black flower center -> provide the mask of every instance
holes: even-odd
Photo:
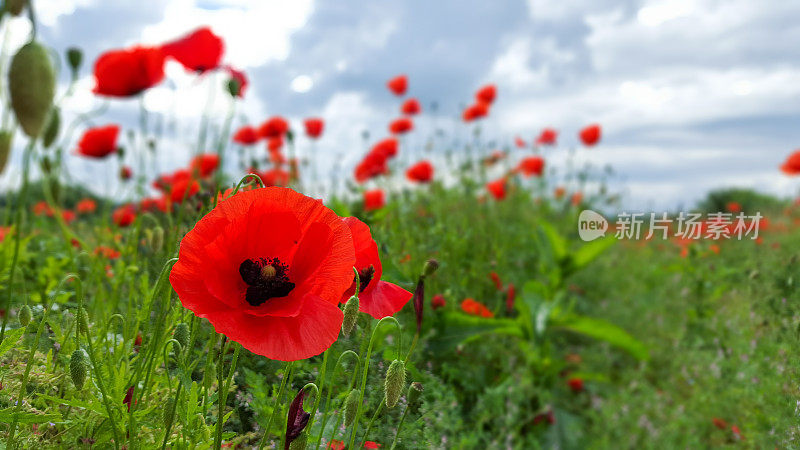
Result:
[[[288,295],[296,285],[288,280],[288,266],[282,263],[276,258],[257,258],[255,259],[247,259],[240,264],[239,271],[243,281],[248,285],[245,298],[248,303],[253,306],[258,306],[272,298],[283,297]]]
[[[358,271],[358,276],[359,286],[360,292],[363,292],[367,287],[371,281],[375,273],[375,269],[373,265],[367,267]],[[354,284],[356,281],[354,275]]]

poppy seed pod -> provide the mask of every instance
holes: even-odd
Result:
[[[44,46],[36,42],[30,42],[22,47],[14,56],[11,62],[8,75],[8,82],[12,108],[19,124],[27,136],[34,138],[38,137],[42,131],[53,102],[55,94],[55,72],[47,50]]]
[[[173,335],[173,338],[180,344],[182,349],[186,348],[189,342],[190,336],[190,330],[188,324],[184,323],[180,323],[176,325]]]
[[[31,321],[32,317],[32,311],[28,305],[23,305],[19,310],[18,314],[18,318],[19,322],[23,327],[27,327]]]
[[[345,426],[349,427],[354,421],[357,410],[360,393],[359,389],[353,389],[348,395],[345,400],[344,408],[345,414],[345,418],[344,420]]]
[[[407,397],[409,405],[415,404],[419,400],[420,396],[424,389],[422,384],[418,382],[412,382],[409,387]]]
[[[89,362],[88,361],[88,356],[85,350],[78,348],[71,354],[69,369],[70,367],[70,375],[74,385],[78,390],[82,389],[85,382],[88,371]]]
[[[358,315],[360,305],[359,304],[359,300],[357,296],[352,296],[346,303],[344,309],[344,315],[342,325],[342,331],[345,336],[349,335],[352,331],[355,325]]]
[[[397,403],[405,385],[405,366],[403,362],[397,359],[392,362],[387,371],[385,382],[385,401],[387,408],[393,408]]]
[[[55,141],[58,136],[60,128],[60,113],[59,109],[54,107],[49,115],[46,126],[43,133],[42,139],[42,143],[44,148],[49,148]]]
[[[427,277],[432,275],[438,270],[439,266],[439,262],[435,259],[428,259],[425,264],[423,270],[423,276]]]
[[[10,153],[13,136],[13,133],[9,131],[4,130],[0,132],[0,175],[3,172],[8,160]]]

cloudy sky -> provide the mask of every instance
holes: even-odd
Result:
[[[492,2],[473,0],[354,1],[192,0],[36,0],[41,38],[60,52],[71,45],[83,48],[89,66],[102,51],[140,43],[157,44],[207,24],[226,41],[225,62],[246,71],[252,84],[244,102],[238,106],[236,124],[280,113],[296,121],[311,115],[327,119],[326,134],[315,150],[324,166],[337,161],[350,169],[363,152],[362,130],[369,130],[373,138],[383,137],[387,121],[397,115],[398,102],[385,88],[385,80],[400,72],[409,75],[409,94],[416,96],[427,110],[434,101],[439,108],[422,116],[407,145],[421,147],[434,128],[444,126],[455,135],[468,136],[468,129],[452,120],[480,84],[496,82],[500,94],[483,133],[507,144],[516,134],[530,140],[544,125],[559,128],[561,149],[548,153],[550,165],[563,164],[566,148],[577,143],[576,131],[587,123],[598,122],[605,127],[602,145],[578,152],[579,160],[598,166],[610,164],[617,173],[613,187],[625,191],[625,205],[634,208],[689,205],[712,187],[746,186],[782,195],[795,195],[799,182],[779,174],[777,167],[800,142],[800,2],[793,0],[527,0]],[[160,149],[160,169],[185,165],[195,140],[189,129],[205,110],[219,123],[230,106],[222,94],[207,102],[210,90],[222,85],[222,77],[197,78],[171,62],[167,84],[147,94],[143,104],[154,113],[176,118],[177,130]],[[93,82],[87,68],[76,95],[63,105],[70,115],[90,111],[102,103],[89,94]],[[136,101],[112,101],[106,116],[134,128],[140,105]],[[69,166],[79,180],[91,181],[93,171],[107,164],[69,160]],[[10,24],[12,41],[24,41],[28,22],[18,18]],[[13,167],[0,178],[1,186],[12,185],[19,172]]]

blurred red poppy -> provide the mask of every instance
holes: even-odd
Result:
[[[381,444],[379,444],[373,441],[365,441],[364,446],[364,448],[371,449],[376,449],[381,447]]]
[[[239,98],[243,98],[246,90],[249,84],[246,74],[242,71],[235,69],[230,66],[224,66],[230,77],[229,83],[235,84],[235,95]]]
[[[288,186],[290,181],[290,175],[287,171],[280,169],[275,168],[261,173],[262,180],[266,186]]]
[[[304,121],[307,136],[313,139],[319,138],[322,134],[324,130],[324,123],[323,119],[319,118],[309,118]]]
[[[579,134],[580,139],[585,146],[592,146],[596,145],[599,141],[601,137],[601,129],[600,125],[596,124],[592,124],[582,129]]]
[[[550,128],[544,128],[541,132],[535,141],[536,145],[555,145],[557,140],[558,133],[556,129]]]
[[[433,309],[435,310],[440,308],[446,306],[446,301],[443,295],[439,294],[435,294],[431,299],[431,304]]]
[[[76,216],[75,212],[71,210],[65,209],[66,210],[62,210],[62,220],[67,223],[70,223],[75,220]]]
[[[401,106],[401,113],[408,115],[415,115],[421,113],[421,106],[419,102],[416,98],[410,98],[405,100]]]
[[[267,138],[281,137],[289,130],[289,124],[283,117],[275,116],[261,124],[258,130],[260,136]]]
[[[165,55],[171,57],[180,63],[189,71],[196,72],[201,74],[207,71],[215,69],[219,66],[224,50],[224,43],[222,39],[213,33],[209,27],[202,27],[180,38],[168,43],[161,45]]]
[[[495,199],[500,200],[504,199],[506,195],[506,184],[507,182],[505,177],[504,177],[488,183],[487,182],[486,187],[489,192]]]
[[[517,148],[526,148],[528,144],[524,141],[521,137],[517,136],[514,141]]]
[[[461,304],[461,310],[470,315],[478,316],[488,318],[495,316],[485,305],[471,298],[466,298]]]
[[[527,157],[521,160],[517,166],[516,171],[522,174],[527,177],[535,175],[537,176],[541,176],[543,172],[545,164],[545,160],[541,157],[537,156],[530,156],[532,157]]]
[[[92,158],[102,158],[107,156],[117,150],[117,140],[120,128],[119,125],[112,124],[106,126],[91,128],[85,131],[78,143],[76,154]]]
[[[400,96],[404,95],[407,89],[408,80],[406,75],[399,75],[387,81],[387,88],[396,95]]]
[[[49,217],[53,217],[53,211],[51,207],[44,201],[38,201],[32,208],[33,212],[36,216],[40,216],[45,215]]]
[[[94,67],[95,86],[93,92],[99,95],[115,97],[127,97],[135,95],[161,82],[164,77],[164,60],[165,56],[160,48],[142,47],[134,47],[130,49],[116,50],[109,51],[101,55],[96,61]]]
[[[577,192],[572,195],[572,196],[570,200],[572,204],[572,205],[577,206],[581,204],[583,200],[583,195],[581,192]]]
[[[578,393],[583,391],[584,389],[584,381],[580,378],[575,377],[568,379],[567,383],[569,387],[573,392]]]
[[[95,201],[88,198],[86,198],[81,200],[77,203],[75,208],[78,213],[91,213],[95,211],[97,207]]]
[[[394,137],[390,137],[377,142],[370,151],[372,153],[381,155],[385,158],[390,158],[396,156],[398,152],[399,141]]]
[[[780,168],[785,174],[790,175],[796,175],[800,174],[800,148],[790,155],[784,163]]]
[[[135,208],[131,205],[125,205],[117,208],[112,214],[112,220],[117,226],[122,227],[126,227],[132,224],[136,217],[136,213]]]
[[[199,192],[200,188],[199,182],[195,179],[189,176],[177,178],[169,187],[169,197],[171,202],[174,203],[180,204],[185,200],[191,198]]]
[[[179,258],[170,275],[170,281],[184,307],[190,309],[199,317],[208,319],[218,332],[239,343],[252,352],[275,360],[290,361],[308,358],[324,351],[336,340],[340,332],[343,316],[338,304],[343,292],[352,285],[355,254],[352,238],[347,226],[338,216],[319,201],[286,188],[272,187],[243,192],[228,198],[200,220],[181,240]]]
[[[489,273],[489,276],[493,283],[496,289],[496,290],[500,291],[504,288],[503,287],[502,281],[499,276],[496,272],[493,271]]]
[[[254,127],[249,125],[245,125],[238,129],[234,134],[232,140],[236,143],[242,145],[252,145],[256,143],[260,139],[257,131]]]
[[[477,102],[483,103],[491,105],[496,97],[496,85],[490,84],[482,87],[476,92],[475,97]]]
[[[414,182],[425,183],[430,182],[433,178],[434,172],[434,168],[432,164],[427,160],[423,160],[415,164],[408,168],[406,172],[406,176],[410,181]]]
[[[394,284],[381,280],[382,272],[382,266],[379,256],[377,243],[373,240],[369,227],[355,217],[348,217],[343,219],[350,229],[354,244],[356,261],[355,265],[360,283],[359,304],[359,310],[377,319],[393,315],[401,309],[412,298],[412,293]],[[355,279],[353,284],[344,294],[341,299],[342,303],[346,302],[355,290]]]
[[[217,154],[210,153],[199,155],[193,158],[190,164],[190,168],[192,172],[204,178],[214,173],[219,166],[220,160],[219,156]]]
[[[363,195],[364,201],[364,207],[365,211],[371,211],[375,210],[380,209],[385,205],[385,194],[383,190],[379,189],[365,191]]]
[[[139,204],[140,211],[152,212],[158,210],[158,211],[167,212],[167,202],[165,197],[149,197],[141,200]]]
[[[487,103],[478,102],[468,107],[463,111],[462,118],[464,122],[471,122],[475,120],[483,118],[487,116],[489,112],[489,107]]]
[[[410,118],[404,117],[396,119],[389,124],[389,131],[393,134],[404,134],[412,130],[413,130],[413,122]]]
[[[284,144],[284,140],[282,136],[275,136],[277,137],[272,137],[268,139],[267,143],[267,147],[269,152],[274,152],[282,149]]]
[[[741,205],[737,202],[733,201],[726,203],[726,208],[728,212],[736,213],[740,212],[742,209]]]
[[[120,178],[123,180],[128,180],[132,178],[132,170],[130,166],[125,165],[120,168]]]

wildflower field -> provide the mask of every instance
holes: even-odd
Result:
[[[611,221],[604,236],[589,240],[579,235],[582,211],[591,209],[610,217],[625,207],[608,182],[614,170],[573,163],[581,152],[603,152],[603,124],[591,123],[576,129],[545,127],[509,138],[484,135],[482,125],[493,113],[503,85],[476,85],[459,111],[444,111],[458,126],[409,140],[428,107],[414,96],[414,74],[386,74],[385,95],[396,100],[397,111],[384,128],[365,135],[356,165],[315,165],[316,143],[326,139],[326,125],[337,119],[309,111],[307,117],[245,117],[235,111],[259,80],[227,64],[225,37],[200,24],[159,45],[122,45],[91,56],[77,48],[55,53],[33,27],[25,44],[2,56],[0,174],[19,160],[20,182],[0,197],[0,443],[3,448],[183,448],[383,449],[798,448],[798,266],[800,210],[795,202],[743,189],[717,190],[691,208],[709,218],[696,222],[697,240],[676,226],[684,218],[676,213],[663,236],[626,236],[624,216]],[[169,83],[166,65],[180,65],[189,76],[214,80],[230,111],[220,120],[206,116],[193,135],[168,130],[140,99],[150,90]],[[159,155],[175,137],[192,143],[192,155],[176,170],[159,170]],[[35,1],[5,0],[0,27],[11,20],[36,22]],[[80,92],[88,76],[97,107],[80,115],[64,114],[61,104]],[[95,170],[98,187],[77,182],[65,167],[72,158]],[[107,104],[132,103],[138,118],[122,124],[104,117]],[[775,169],[775,177],[800,174],[800,152]],[[565,165],[550,164],[550,155],[567,154]]]

